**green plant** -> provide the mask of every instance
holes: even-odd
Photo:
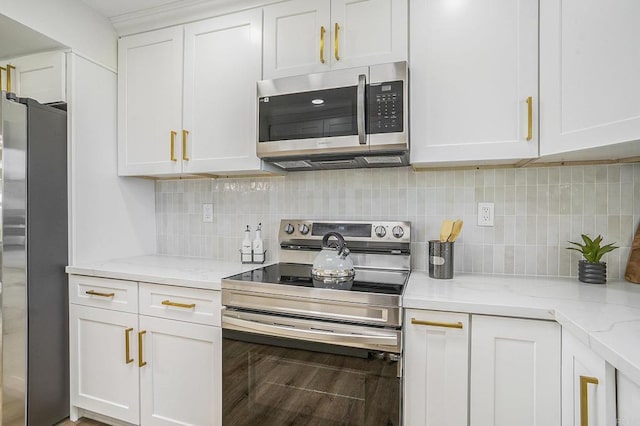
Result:
[[[584,244],[569,241],[569,243],[578,247],[567,247],[567,249],[577,251],[581,253],[586,261],[592,263],[599,263],[603,255],[618,248],[619,247],[613,245],[613,243],[601,246],[602,236],[598,235],[593,241],[588,235],[582,234],[581,236],[584,242]]]

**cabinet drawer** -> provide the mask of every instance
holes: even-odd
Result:
[[[140,283],[140,295],[139,310],[140,314],[210,325],[220,326],[220,311],[221,307],[219,291],[206,290],[145,283]]]
[[[138,303],[138,289],[137,282],[75,275],[69,276],[69,301],[71,303],[133,313],[137,313]]]

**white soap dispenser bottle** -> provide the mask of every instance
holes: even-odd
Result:
[[[241,251],[241,262],[246,263],[252,262],[252,249],[251,232],[248,224],[244,233],[244,238],[242,242]]]
[[[253,254],[253,262],[263,263],[265,260],[265,255],[262,237],[261,236],[261,224],[260,222],[256,230],[255,237],[252,244]]]

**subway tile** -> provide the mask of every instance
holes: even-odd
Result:
[[[265,245],[271,253],[270,260],[277,260],[278,241],[275,237],[281,217],[300,217],[368,220],[385,218],[408,219],[413,223],[413,267],[419,269],[426,268],[426,240],[437,237],[442,219],[459,217],[465,219],[465,228],[457,243],[455,271],[471,272],[560,276],[576,276],[578,255],[574,256],[565,249],[568,240],[580,239],[580,233],[602,234],[606,241],[616,241],[621,247],[609,262],[613,271],[610,276],[623,274],[630,245],[640,218],[640,163],[608,166],[581,166],[519,169],[512,168],[498,169],[414,172],[411,168],[327,171],[294,173],[285,176],[223,179],[165,180],[155,182],[157,253],[183,256],[193,256],[236,261],[244,227],[248,222],[254,230],[258,221],[263,223]],[[476,226],[477,204],[481,201],[493,201],[496,205],[495,227]],[[214,222],[204,224],[201,220],[202,203],[214,203]]]

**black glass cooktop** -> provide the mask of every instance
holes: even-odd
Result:
[[[290,263],[278,263],[225,278],[229,280],[263,283],[278,284],[312,288],[316,287],[327,288],[313,281],[311,274],[312,265]],[[339,291],[351,291],[395,295],[401,295],[409,274],[408,272],[370,269],[356,269],[354,280],[350,288],[332,288]]]

